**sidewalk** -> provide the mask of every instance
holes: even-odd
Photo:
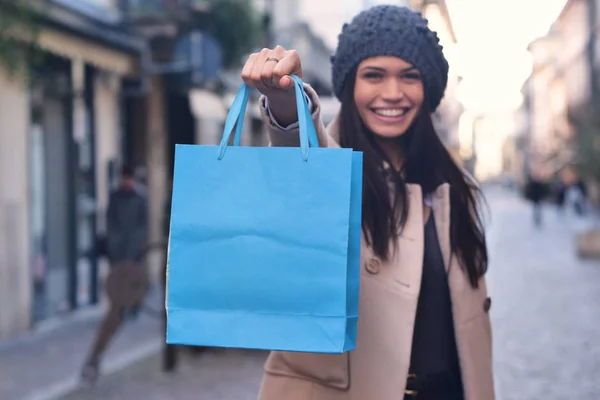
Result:
[[[77,389],[80,369],[88,352],[102,316],[101,310],[95,310],[82,317],[75,317],[52,328],[0,342],[0,399],[15,400],[52,400],[60,398]],[[159,352],[162,345],[162,324],[159,318],[142,313],[137,320],[126,322],[109,347],[102,366],[103,374],[114,372]]]
[[[186,351],[181,352],[177,370],[172,373],[161,372],[161,356],[156,355],[135,364],[114,374],[102,377],[94,388],[83,388],[67,396],[61,400],[132,400],[136,399],[153,400],[256,400],[263,372],[263,366],[268,352],[236,349],[222,349],[212,348],[194,356]]]

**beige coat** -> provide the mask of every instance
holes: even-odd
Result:
[[[259,400],[402,400],[408,373],[415,317],[420,288],[424,246],[423,195],[419,185],[407,185],[409,204],[409,215],[398,245],[397,254],[386,263],[377,258],[363,240],[361,248],[361,273],[357,345],[356,350],[342,354],[325,354],[272,352],[267,360]],[[488,297],[484,278],[476,291],[471,286],[456,258],[451,256],[449,231],[450,221],[449,184],[442,184],[432,195],[432,208],[435,218],[437,232],[448,275],[457,345],[466,400],[494,400],[494,389],[492,367],[492,342],[489,312],[491,301]],[[314,104],[313,118],[321,146],[339,147],[338,123],[334,120],[326,132],[320,118],[320,109],[317,94],[307,85],[306,90]],[[261,112],[269,131],[272,146],[298,146],[298,130],[283,131],[272,124],[261,100]]]

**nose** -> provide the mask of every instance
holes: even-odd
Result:
[[[387,101],[392,102],[397,102],[401,100],[404,96],[403,86],[399,79],[391,78],[393,79],[389,79],[383,87],[382,98]]]

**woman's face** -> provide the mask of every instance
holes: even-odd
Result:
[[[424,91],[420,72],[410,64],[399,58],[391,56],[379,56],[364,60],[358,66],[354,91],[354,98],[357,109],[366,127],[375,134],[384,138],[393,138],[401,136],[409,129],[424,101]]]

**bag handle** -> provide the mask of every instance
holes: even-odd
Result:
[[[307,99],[304,93],[303,83],[301,79],[295,75],[289,75],[294,81],[294,86],[300,134],[300,144],[303,161],[308,161],[309,147],[319,147],[316,131],[308,105]],[[236,95],[226,119],[221,142],[219,148],[219,152],[218,159],[221,160],[224,156],[234,125],[236,126],[236,132],[234,138],[234,146],[239,146],[241,138],[243,123],[248,101],[249,91],[248,86],[244,83]]]

